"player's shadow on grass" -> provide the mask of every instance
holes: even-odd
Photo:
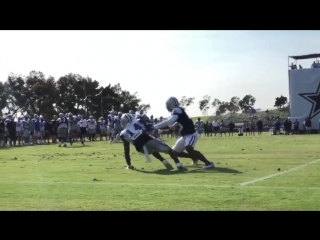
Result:
[[[209,169],[198,168],[192,169],[191,168],[190,172],[195,173],[197,172],[202,173],[224,173],[235,174],[239,174],[243,173],[235,169],[220,167],[215,167],[215,168],[211,170]],[[189,168],[190,170],[190,167]]]
[[[195,168],[197,169],[192,168],[191,170],[189,167],[187,171],[180,171],[178,170],[170,171],[166,169],[161,169],[153,171],[147,171],[136,169],[135,170],[142,173],[150,174],[169,175],[179,174],[198,173],[202,173],[200,174],[209,173],[222,173],[235,174],[239,174],[243,173],[239,171],[234,169],[229,168],[217,167],[211,170],[209,169]]]
[[[92,147],[89,145],[83,145],[85,146],[79,145],[73,145],[71,146],[67,146],[70,148],[81,148]]]

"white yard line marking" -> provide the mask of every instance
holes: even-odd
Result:
[[[282,172],[266,176],[267,177],[260,178],[250,181],[242,183],[240,183],[240,186],[245,186],[259,182],[276,177],[293,171],[298,170],[313,164],[320,162],[320,159],[318,159],[311,162],[298,166]]]
[[[97,185],[95,186],[100,185],[120,186],[139,187],[147,186],[152,187],[176,187],[181,188],[179,187],[196,188],[210,188],[215,189],[213,188],[228,189],[232,188],[241,189],[272,189],[293,190],[320,190],[320,187],[275,187],[261,186],[253,187],[255,186],[245,187],[237,185],[233,186],[229,185],[213,185],[191,184],[187,184],[161,183],[157,184],[143,183],[129,183],[123,182],[125,183],[113,182],[105,182],[101,181],[93,182],[70,182],[66,181],[56,182],[29,181],[21,181],[23,182],[15,181],[0,181],[0,185],[1,183],[8,184],[29,184],[34,185],[32,184],[39,185],[37,184],[46,185],[62,184],[69,185],[92,185],[90,186]]]

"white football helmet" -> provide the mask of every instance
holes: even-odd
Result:
[[[177,98],[175,97],[170,97],[166,102],[166,107],[169,112],[171,112],[174,108],[179,107],[179,102]]]
[[[125,126],[126,128],[127,124],[131,123],[134,119],[132,115],[128,113],[124,114],[121,116],[121,124],[124,128]]]

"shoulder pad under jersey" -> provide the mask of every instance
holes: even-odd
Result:
[[[178,107],[173,109],[171,114],[174,115],[178,115],[182,113],[182,109]]]

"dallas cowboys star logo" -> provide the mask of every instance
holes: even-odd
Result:
[[[317,89],[315,93],[302,93],[297,95],[299,95],[303,98],[305,99],[312,104],[312,106],[309,114],[309,118],[311,119],[320,113],[320,81],[317,88]]]

